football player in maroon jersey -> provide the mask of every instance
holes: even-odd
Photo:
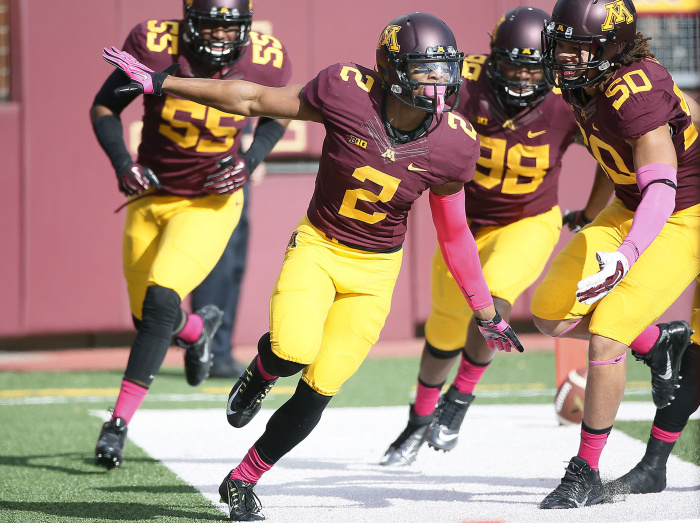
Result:
[[[690,327],[694,331],[691,337],[691,344],[683,355],[679,374],[683,377],[674,398],[668,406],[656,411],[645,453],[640,462],[632,469],[621,477],[604,485],[606,497],[614,502],[618,497],[633,494],[655,493],[663,491],[666,487],[666,466],[669,456],[686,425],[690,416],[700,407],[700,276],[696,281],[695,290],[691,306]],[[700,107],[696,100],[686,97],[695,126],[700,125]]]
[[[599,460],[625,389],[627,347],[651,368],[652,397],[657,408],[664,408],[674,399],[680,366],[692,332],[687,321],[652,324],[700,273],[700,142],[687,101],[666,69],[653,58],[644,36],[636,31],[636,10],[631,1],[559,0],[543,33],[545,75],[563,89],[563,97],[572,107],[587,148],[615,184],[615,199],[555,257],[543,282],[536,289],[531,306],[536,325],[544,334],[590,340],[588,353],[589,367],[579,451],[569,463],[559,486],[542,500],[541,509],[573,508],[601,503],[605,498],[598,470]]]
[[[507,12],[498,20],[491,35],[491,55],[467,55],[464,66],[464,78],[457,110],[466,116],[480,136],[481,150],[474,179],[465,186],[466,214],[476,241],[485,278],[500,315],[508,322],[513,303],[541,274],[559,238],[563,220],[557,203],[558,186],[563,154],[576,137],[578,129],[570,108],[545,80],[541,62],[541,29],[550,16],[542,10],[529,7],[518,7]],[[425,326],[426,341],[421,358],[415,403],[410,406],[407,426],[387,450],[380,463],[386,466],[410,465],[424,443],[437,450],[449,451],[456,446],[460,427],[474,396],[473,391],[494,356],[472,325],[471,314],[438,249],[433,257],[431,281],[431,312]],[[608,202],[612,188],[601,169],[585,211],[588,216],[595,216]],[[448,391],[439,397],[447,376],[461,354],[459,370]]]
[[[173,95],[144,98],[142,139],[135,163],[125,145],[119,113],[140,94],[135,90],[118,97],[113,90],[129,85],[129,77],[115,70],[99,90],[90,112],[96,136],[115,169],[120,190],[128,197],[123,239],[123,264],[133,319],[138,332],[134,340],[112,417],[102,428],[95,450],[95,463],[111,470],[122,462],[128,423],[142,402],[163,361],[174,334],[177,344],[185,348],[185,370],[188,383],[195,387],[207,378],[211,364],[211,340],[222,320],[222,312],[216,305],[207,305],[188,315],[180,306],[181,300],[200,284],[218,261],[239,219],[243,202],[242,185],[284,132],[284,125],[272,119],[260,120],[252,146],[244,156],[238,156],[241,133],[247,122],[246,116],[226,113]],[[173,70],[178,62],[180,77],[221,79],[244,78],[274,87],[286,85],[292,72],[286,52],[276,38],[251,31],[252,11],[250,0],[184,0],[184,20],[150,20],[133,27],[123,47],[151,68]]]
[[[439,243],[448,266],[473,310],[481,332],[491,346],[500,350],[523,349],[511,327],[498,315],[481,271],[477,249],[465,218],[463,185],[473,177],[479,150],[478,136],[468,121],[451,111],[456,102],[445,102],[460,89],[463,54],[458,52],[453,33],[440,19],[426,13],[414,13],[394,19],[382,30],[376,52],[376,71],[354,63],[339,63],[326,68],[307,84],[274,89],[249,82],[223,82],[178,78],[148,69],[115,48],[105,49],[104,59],[131,75],[133,89],[158,94],[174,94],[228,112],[315,121],[324,124],[326,134],[314,192],[308,210],[292,234],[270,302],[270,331],[259,340],[258,354],[228,395],[227,414],[230,425],[241,428],[253,418],[278,377],[303,373],[293,396],[271,416],[265,431],[238,466],[225,477],[219,489],[233,520],[262,519],[253,489],[260,477],[313,430],[326,406],[342,385],[356,370],[378,338],[387,316],[401,261],[408,213],[414,201],[427,189]]]

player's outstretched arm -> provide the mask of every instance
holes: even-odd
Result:
[[[123,71],[131,80],[130,85],[114,90],[119,93],[139,93],[160,95],[165,92],[229,113],[247,116],[264,116],[289,119],[322,121],[321,115],[307,105],[302,95],[303,85],[292,85],[279,88],[272,88],[241,80],[231,81],[206,79],[182,78],[172,76],[180,65],[174,64],[163,72],[157,72],[140,63],[131,55],[114,47],[103,49],[103,57],[107,62]]]

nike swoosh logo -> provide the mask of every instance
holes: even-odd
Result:
[[[240,388],[239,388],[229,397],[226,411],[227,415],[233,415],[234,413],[231,408],[232,402],[236,396]]]
[[[667,355],[667,366],[666,373],[660,377],[663,379],[666,380],[670,380],[672,377],[672,371],[670,357],[669,359]]]
[[[600,130],[594,125],[596,124],[592,124],[592,126],[593,130],[598,131]]]
[[[534,138],[541,135],[545,134],[548,131],[544,130],[536,132],[534,132],[529,130],[527,134],[527,137],[530,138]]]
[[[206,343],[205,345],[205,349],[203,354],[199,359],[200,362],[205,363],[209,361],[210,353],[210,348]]]
[[[458,434],[444,434],[440,432],[439,436],[442,441],[447,442],[454,440],[458,438]]]
[[[428,170],[417,167],[414,166],[413,163],[410,163],[408,167],[407,167],[409,171],[415,171],[428,172],[426,171]]]

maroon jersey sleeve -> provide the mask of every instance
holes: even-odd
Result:
[[[469,72],[462,85],[458,110],[470,121],[480,135],[481,149],[474,180],[465,187],[467,216],[474,226],[504,225],[549,211],[557,203],[559,180],[564,152],[574,140],[578,129],[571,108],[563,101],[559,92],[550,92],[541,102],[513,113],[504,108],[493,91],[485,72],[489,62],[487,55],[468,55],[465,64],[469,63]]]
[[[240,148],[241,132],[247,125],[247,117],[222,112],[169,94],[161,96],[147,96],[143,98],[144,107],[143,126],[137,161],[153,169],[163,186],[163,192],[183,196],[201,195],[204,179],[218,169],[217,161],[238,152]],[[285,49],[279,41],[272,36],[251,32],[251,43],[243,49],[241,58],[232,65],[209,73],[200,61],[189,52],[182,39],[183,23],[177,20],[150,20],[135,27],[126,39],[124,49],[146,65],[159,72],[176,62],[182,64],[175,76],[196,78],[201,77],[229,80],[243,79],[273,87],[285,86],[291,75],[291,65]]]
[[[329,237],[347,245],[366,250],[390,250],[399,248],[404,240],[408,213],[413,203],[423,192],[431,187],[454,181],[465,182],[471,178],[478,151],[478,137],[469,122],[456,114],[448,113],[439,118],[434,116],[426,133],[415,141],[400,145],[393,144],[381,119],[381,105],[385,94],[375,73],[371,70],[355,64],[336,64],[322,71],[303,88],[306,102],[323,116],[326,133],[314,192],[307,213],[311,223]]]

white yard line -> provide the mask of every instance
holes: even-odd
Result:
[[[552,405],[472,406],[465,420],[459,444],[451,453],[439,453],[423,447],[416,463],[406,468],[387,468],[376,465],[385,450],[406,425],[408,407],[328,409],[316,430],[263,477],[256,490],[268,521],[289,523],[328,522],[415,523],[488,521],[493,522],[583,522],[700,521],[700,468],[671,456],[668,466],[668,487],[663,493],[631,496],[618,503],[564,511],[544,511],[537,508],[538,502],[558,484],[567,462],[578,450],[579,426],[558,427]],[[227,424],[223,408],[190,410],[140,410],[130,424],[129,440],[163,463],[223,510],[225,506],[218,503],[218,486],[229,470],[236,466],[262,432],[272,411],[264,409],[245,429],[234,429]],[[642,457],[646,444],[613,430],[600,463],[603,479],[612,479],[630,470]],[[624,402],[617,419],[652,420],[655,411],[651,402]],[[124,459],[129,460],[129,445]]]

